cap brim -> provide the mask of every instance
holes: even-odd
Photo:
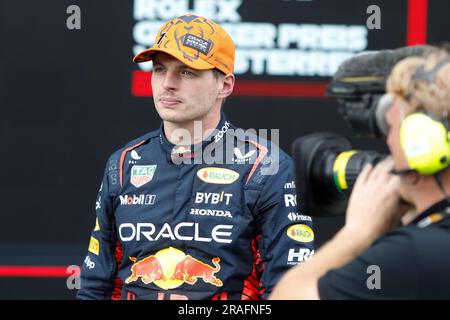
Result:
[[[215,66],[201,59],[198,59],[194,61],[187,59],[180,51],[176,50],[172,50],[165,48],[151,48],[141,52],[134,57],[133,60],[134,63],[140,63],[149,61],[153,60],[154,54],[157,52],[162,52],[170,55],[188,66],[193,69],[199,70],[203,70],[214,69]]]

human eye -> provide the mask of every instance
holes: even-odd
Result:
[[[164,67],[160,65],[154,65],[153,68],[153,73],[158,74],[162,74],[164,71]]]
[[[196,75],[197,74],[193,71],[189,69],[184,69],[182,70],[181,71],[181,75],[188,77],[195,77]]]

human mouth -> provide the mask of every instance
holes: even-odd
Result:
[[[162,97],[160,98],[159,99],[160,103],[164,105],[166,107],[172,107],[182,102],[180,100],[168,97]]]

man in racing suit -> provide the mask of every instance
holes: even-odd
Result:
[[[267,297],[278,280],[289,267],[309,259],[313,252],[313,234],[311,218],[297,213],[293,160],[275,145],[255,135],[246,133],[230,124],[221,110],[222,102],[233,90],[234,45],[228,34],[217,24],[204,18],[192,15],[186,15],[174,19],[163,25],[152,48],[142,52],[134,58],[135,62],[153,60],[152,87],[156,109],[163,120],[160,128],[130,142],[111,155],[107,163],[96,204],[97,218],[81,274],[81,286],[77,299],[259,299]],[[181,128],[190,132],[198,124],[203,127],[198,138],[188,144],[177,141]]]

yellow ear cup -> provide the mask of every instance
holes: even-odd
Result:
[[[450,161],[450,149],[448,133],[443,123],[435,120],[423,113],[415,113],[406,117],[402,122],[400,130],[400,141],[403,152],[410,168],[415,170],[422,174],[433,174],[443,169],[449,165]]]

